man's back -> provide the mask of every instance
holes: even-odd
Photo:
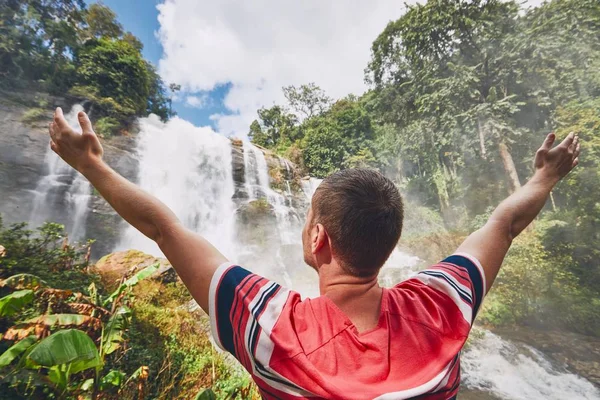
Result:
[[[474,259],[456,254],[390,289],[383,290],[379,320],[375,328],[360,333],[350,319],[326,296],[301,301],[300,295],[239,267],[225,264],[215,274],[211,287],[211,309],[213,334],[220,346],[233,354],[253,376],[265,398],[302,398],[307,397],[404,399],[419,396],[430,399],[447,399],[457,394],[460,378],[459,355],[468,335],[475,314],[483,297],[485,288],[483,272]]]

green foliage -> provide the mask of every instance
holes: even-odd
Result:
[[[158,271],[159,265],[158,263],[149,266],[138,272],[134,275],[121,284],[115,291],[108,296],[103,305],[106,306],[111,303],[132,287],[136,285],[139,281],[145,279],[149,277]]]
[[[131,312],[129,308],[122,306],[117,309],[109,319],[102,334],[102,345],[101,350],[102,354],[107,355],[111,354],[118,349],[119,349],[125,340],[124,334],[128,328],[131,318]]]
[[[1,298],[0,299],[0,317],[3,317],[12,315],[19,311],[19,310],[32,302],[34,297],[34,294],[32,290],[19,290]]]
[[[0,356],[0,368],[6,367],[13,361],[23,353],[37,341],[37,336],[28,336],[15,344],[9,348],[3,353]]]
[[[104,117],[97,120],[94,125],[94,129],[96,133],[102,137],[109,137],[118,134],[119,130],[122,126],[116,118],[110,117]]]
[[[85,273],[87,266],[86,255],[91,242],[84,244],[69,244],[66,240],[66,236],[63,225],[48,222],[38,229],[36,233],[27,229],[27,225],[23,223],[13,225],[5,228],[0,217],[0,242],[6,249],[5,257],[0,257],[0,279],[15,275],[26,273],[34,275],[51,286],[66,289],[76,289],[87,285],[91,277]]]
[[[333,102],[333,99],[326,95],[324,91],[314,83],[310,83],[299,87],[292,86],[284,87],[283,92],[291,108],[297,113],[308,119],[325,112],[330,107]]]
[[[0,81],[0,87],[17,88],[32,86],[59,95],[69,94],[92,101],[96,117],[112,117],[102,125],[105,134],[129,127],[134,117],[155,113],[165,120],[172,116],[170,93],[153,66],[143,59],[141,52],[143,47],[139,39],[129,32],[124,32],[113,11],[102,3],[93,3],[88,7],[83,0],[37,1],[12,0],[0,2],[0,77],[9,77]],[[32,110],[25,116],[24,121],[32,122],[46,115],[39,110]]]
[[[549,253],[545,250],[538,233],[530,232],[520,236],[513,245],[494,286],[485,302],[480,315],[482,321],[493,325],[516,324],[556,329],[560,328],[593,335],[600,335],[600,316],[594,312],[600,302],[600,300],[579,284],[577,278],[569,268],[573,261],[568,255],[557,256]]]
[[[195,398],[195,400],[216,400],[217,398],[215,393],[210,389],[203,389]]]
[[[146,280],[134,289],[136,301],[132,303],[132,322],[129,332],[128,352],[124,355],[120,370],[130,372],[140,364],[148,365],[150,375],[156,378],[149,381],[147,396],[151,398],[193,398],[207,388],[211,388],[218,398],[258,398],[249,376],[224,355],[216,351],[211,344],[207,328],[208,318],[203,312],[182,306],[190,304],[191,297],[181,282],[163,285],[155,281]]]
[[[150,78],[146,64],[138,50],[129,43],[123,40],[113,40],[103,38],[96,40],[92,39],[87,41],[79,51],[76,63],[78,81],[91,88],[100,97],[113,99],[118,105],[117,110],[101,109],[102,112],[112,115],[116,112],[126,118],[137,115],[141,115],[145,112],[150,91]]]
[[[90,36],[98,38],[104,37],[113,39],[121,37],[123,34],[123,29],[116,19],[116,14],[108,7],[100,3],[94,3],[90,5],[85,14],[85,21],[87,24],[87,32]]]
[[[47,111],[41,108],[30,108],[23,114],[22,118],[22,122],[27,123],[31,123],[39,121],[43,119],[46,119],[48,115]]]
[[[89,368],[94,368],[100,365],[100,359],[98,351],[92,339],[84,332],[74,329],[69,329],[65,330],[61,330],[44,339],[34,346],[32,350],[27,354],[27,359],[37,365],[49,368],[56,367],[65,367],[60,369],[67,373],[76,373]]]
[[[39,288],[48,285],[37,276],[31,274],[23,273],[21,274],[17,274],[7,278],[0,282],[0,287],[5,287],[16,290],[25,289],[31,289],[35,290]]]
[[[16,291],[0,299],[0,317],[6,317],[19,312],[22,318],[28,312],[20,312],[24,307],[32,303],[35,296],[37,302],[32,309],[38,315],[7,329],[4,335],[5,340],[17,341],[0,355],[0,377],[21,375],[25,373],[38,373],[41,377],[47,377],[46,383],[38,385],[62,396],[68,392],[74,396],[82,391],[98,390],[106,394],[123,389],[125,385],[125,373],[112,367],[106,375],[100,376],[109,361],[107,357],[121,349],[126,340],[126,332],[130,324],[131,311],[125,304],[130,302],[132,298],[131,289],[141,281],[156,272],[156,266],[151,266],[139,272],[124,282],[117,291],[102,303],[114,311],[111,312],[97,305],[102,300],[92,283],[89,288],[91,296],[87,297],[80,293],[43,287],[39,284],[41,279],[31,275],[23,274],[3,280],[3,287],[10,288],[28,285],[36,288]],[[9,387],[18,392],[26,392],[30,389],[20,387],[22,382],[18,380]],[[53,308],[66,308],[79,313],[52,313]],[[0,383],[0,394],[3,394],[3,386],[11,381],[2,379]],[[93,378],[87,378],[86,370],[94,370]],[[0,327],[5,325],[6,319],[0,318]],[[132,377],[132,384],[141,379]],[[51,331],[55,331],[47,337],[43,337]],[[13,362],[20,357],[18,364]]]

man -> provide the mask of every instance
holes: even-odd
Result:
[[[347,170],[336,173],[324,180],[315,193],[302,235],[305,262],[319,274],[320,298],[302,301],[299,295],[231,263],[205,239],[185,228],[165,205],[116,173],[102,161],[102,147],[85,112],[78,115],[83,134],[78,134],[69,127],[59,107],[50,126],[51,148],[68,163],[84,175],[123,218],[159,245],[197,302],[210,316],[212,332],[217,344],[234,355],[252,375],[264,398],[277,399],[319,398],[378,399],[455,399],[460,380],[459,356],[484,295],[490,289],[512,241],[540,212],[553,186],[577,165],[580,148],[577,137],[572,133],[554,149],[555,134],[548,135],[535,157],[535,173],[528,183],[500,204],[484,227],[468,237],[454,255],[390,289],[381,288],[377,283],[378,272],[400,239],[403,216],[402,198],[393,183],[375,171]]]

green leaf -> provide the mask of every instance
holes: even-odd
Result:
[[[83,382],[80,388],[83,391],[88,391],[93,388],[94,380],[93,378],[89,378]]]
[[[102,378],[100,384],[100,389],[106,389],[109,385],[117,387],[120,387],[124,381],[126,375],[122,372],[117,370],[112,370]]]
[[[118,297],[128,288],[136,285],[139,281],[147,278],[154,274],[159,268],[160,264],[156,263],[143,269],[127,280],[122,284],[104,301],[103,306],[107,307],[106,306],[114,301]]]
[[[70,364],[70,373],[75,373],[90,368],[96,367],[101,364],[97,348],[91,338],[82,331],[73,329],[67,329],[55,333],[39,342],[32,351],[28,354],[27,358],[37,365],[48,367]]]
[[[59,389],[64,390],[67,388],[68,382],[68,375],[66,370],[63,365],[58,365],[51,367],[48,373],[48,379],[58,387]]]
[[[8,365],[37,341],[37,337],[34,335],[26,337],[6,350],[0,357],[0,368]]]
[[[0,287],[8,287],[12,289],[30,289],[34,290],[40,287],[46,286],[46,282],[37,276],[30,274],[25,273],[14,275],[1,281],[0,282]]]
[[[120,347],[125,338],[125,332],[129,325],[131,314],[131,310],[128,308],[123,306],[118,308],[108,321],[104,329],[101,346],[102,354],[111,354]]]
[[[14,292],[0,299],[0,316],[8,316],[12,315],[18,311],[23,307],[28,304],[32,302],[34,298],[34,292],[28,289]]]
[[[43,315],[24,321],[27,323],[43,324],[50,327],[55,326],[88,326],[96,329],[100,329],[102,325],[101,321],[97,318],[86,315],[74,314],[51,314],[49,315]]]
[[[204,389],[204,390],[200,392],[196,395],[195,400],[216,400],[217,398],[215,393],[210,389]]]

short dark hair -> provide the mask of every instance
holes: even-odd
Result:
[[[377,171],[366,169],[346,169],[335,173],[324,179],[315,192],[312,202],[313,214],[313,222],[323,224],[330,238],[336,255],[344,268],[353,275],[364,277],[375,275],[386,261],[400,238],[403,221],[403,203],[401,195],[394,183]]]

